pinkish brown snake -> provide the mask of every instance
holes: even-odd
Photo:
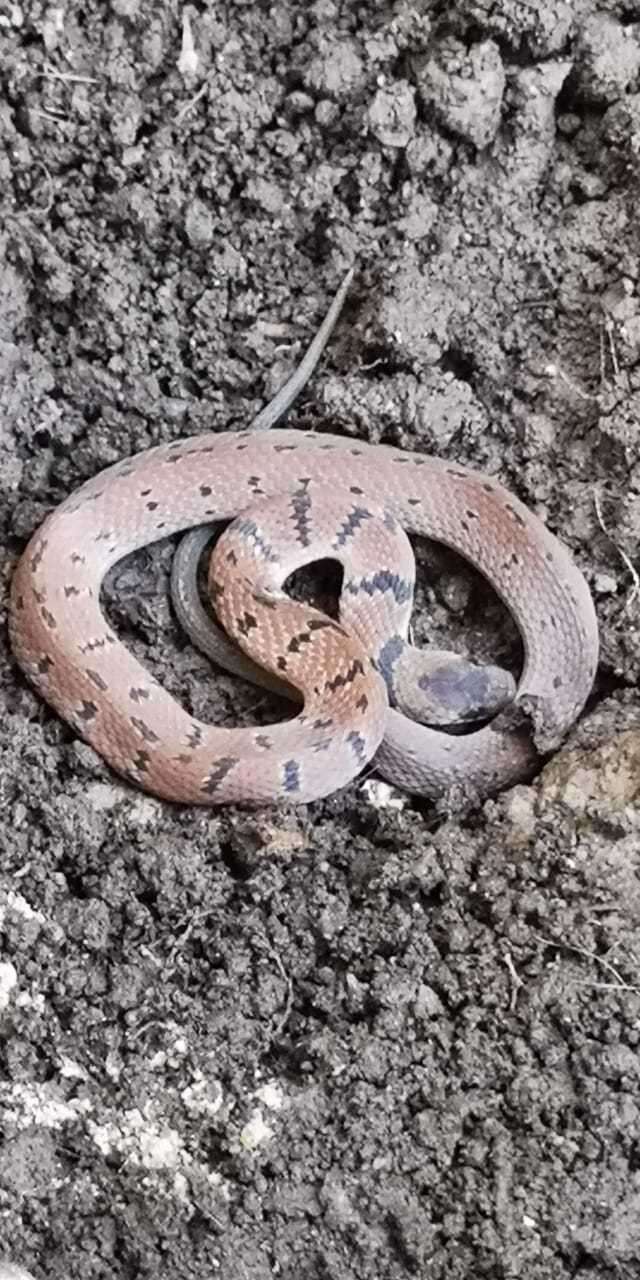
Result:
[[[14,654],[32,684],[71,726],[123,776],[159,797],[190,804],[306,802],[328,795],[357,776],[371,760],[382,777],[411,792],[436,798],[455,790],[481,798],[531,774],[541,755],[557,747],[577,718],[592,688],[598,656],[597,623],[589,589],[566,549],[521,503],[493,480],[436,458],[320,433],[265,429],[282,416],[309,377],[337,319],[351,276],[350,272],[299,368],[247,431],[186,438],[150,449],[103,471],[64,501],[33,536],[16,567],[11,589],[10,632]],[[202,529],[188,537],[176,560],[173,589],[178,613],[196,642],[225,665],[302,698],[303,708],[293,719],[265,728],[220,729],[198,721],[179,705],[118,640],[100,609],[100,587],[107,571],[124,556],[171,534],[232,519],[210,559],[209,584],[219,621],[257,667],[219,639],[208,645],[193,588],[195,565],[203,545]],[[404,530],[429,537],[456,550],[485,575],[512,613],[523,638],[526,663],[518,686],[499,668],[481,668],[449,653],[418,654],[406,641],[413,596],[414,561]],[[345,567],[338,622],[286,596],[282,586],[293,570],[323,557],[338,560]],[[498,711],[490,723],[463,735],[442,730],[486,715]]]

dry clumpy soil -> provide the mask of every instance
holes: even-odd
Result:
[[[165,439],[244,425],[291,369],[345,270],[357,257],[358,275],[328,355],[289,420],[441,454],[498,475],[568,541],[594,589],[602,630],[600,680],[581,727],[541,777],[461,819],[410,799],[398,808],[356,786],[308,810],[254,816],[174,810],[124,786],[28,690],[3,641],[1,678],[0,1252],[44,1280],[206,1280],[466,1279],[625,1280],[640,1273],[640,977],[638,606],[631,573],[640,531],[639,368],[640,8],[630,0],[511,0],[194,3],[0,3],[0,405],[2,597],[25,539],[56,502],[107,463]],[[162,544],[115,571],[106,599],[121,633],[194,711],[225,723],[282,712],[210,669],[180,636],[165,596],[172,546]],[[509,659],[514,639],[461,565],[431,554],[417,609],[416,634]]]

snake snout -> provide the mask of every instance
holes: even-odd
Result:
[[[492,718],[512,702],[516,691],[516,683],[510,672],[494,665],[480,666],[464,658],[452,655],[435,667],[431,661],[427,670],[417,678],[414,695],[400,708],[420,723],[442,728],[463,726]]]

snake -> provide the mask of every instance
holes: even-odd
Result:
[[[491,477],[446,459],[328,432],[276,426],[312,374],[335,325],[354,271],[348,272],[305,355],[283,387],[247,428],[177,438],[118,461],[81,485],[47,516],[21,554],[11,580],[8,634],[16,661],[41,698],[125,780],[163,800],[179,804],[260,806],[307,803],[330,796],[371,768],[390,785],[433,800],[459,795],[487,798],[534,774],[542,759],[560,745],[583,710],[593,686],[598,660],[598,626],[589,587],[567,548],[519,499]],[[117,562],[144,547],[178,533],[186,535],[174,558],[172,584],[176,613],[195,644],[225,667],[285,694],[295,704],[295,714],[268,726],[219,727],[196,719],[134,656],[108,623],[100,602],[104,577]],[[456,551],[485,577],[511,613],[522,637],[524,659],[519,681],[497,666],[474,664],[458,653],[415,649],[409,640],[416,562],[408,535],[424,536]],[[295,570],[326,557],[340,563],[344,574],[336,619],[288,594],[285,583]],[[197,593],[196,569],[212,529],[224,525],[208,561],[209,596],[222,631],[214,631]]]

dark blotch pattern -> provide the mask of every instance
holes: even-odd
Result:
[[[300,480],[301,490],[293,495],[291,500],[294,516],[294,526],[297,541],[303,546],[308,546],[311,540],[310,512],[312,504],[311,498],[307,491],[309,479],[303,478]]]
[[[250,631],[258,627],[258,622],[255,616],[246,611],[242,617],[236,619],[236,625],[240,634],[246,637]]]
[[[235,757],[220,757],[214,764],[210,773],[200,788],[203,793],[209,795],[215,794],[230,772],[240,761]]]
[[[372,513],[365,508],[354,506],[346,518],[340,529],[333,545],[337,549],[344,547],[366,521],[372,518]]]
[[[297,761],[292,759],[285,762],[283,768],[283,782],[284,790],[287,794],[291,794],[300,790],[300,768]]]
[[[391,593],[398,604],[406,603],[412,596],[413,588],[412,584],[399,575],[388,570],[380,570],[369,577],[354,581],[350,581],[344,588],[350,595],[356,595],[362,592],[371,597],[377,594]]]
[[[98,709],[95,703],[88,700],[83,700],[80,707],[77,712],[79,719],[87,723],[91,722],[97,714]]]
[[[108,689],[108,683],[104,679],[99,672],[91,669],[87,669],[86,673],[88,677],[97,688],[103,692]]]
[[[515,520],[522,528],[526,528],[526,522],[520,514],[510,503],[505,504],[506,508]]]
[[[355,730],[349,733],[347,737],[347,742],[354,753],[359,763],[363,765],[366,761],[366,746],[365,739]]]
[[[360,659],[354,659],[350,667],[344,675],[339,673],[332,679],[325,682],[325,689],[329,692],[336,692],[339,688],[344,687],[354,682],[358,676],[364,674],[364,668]]]
[[[159,736],[139,717],[132,716],[130,719],[132,725],[141,735],[146,742],[152,744],[160,741]]]

